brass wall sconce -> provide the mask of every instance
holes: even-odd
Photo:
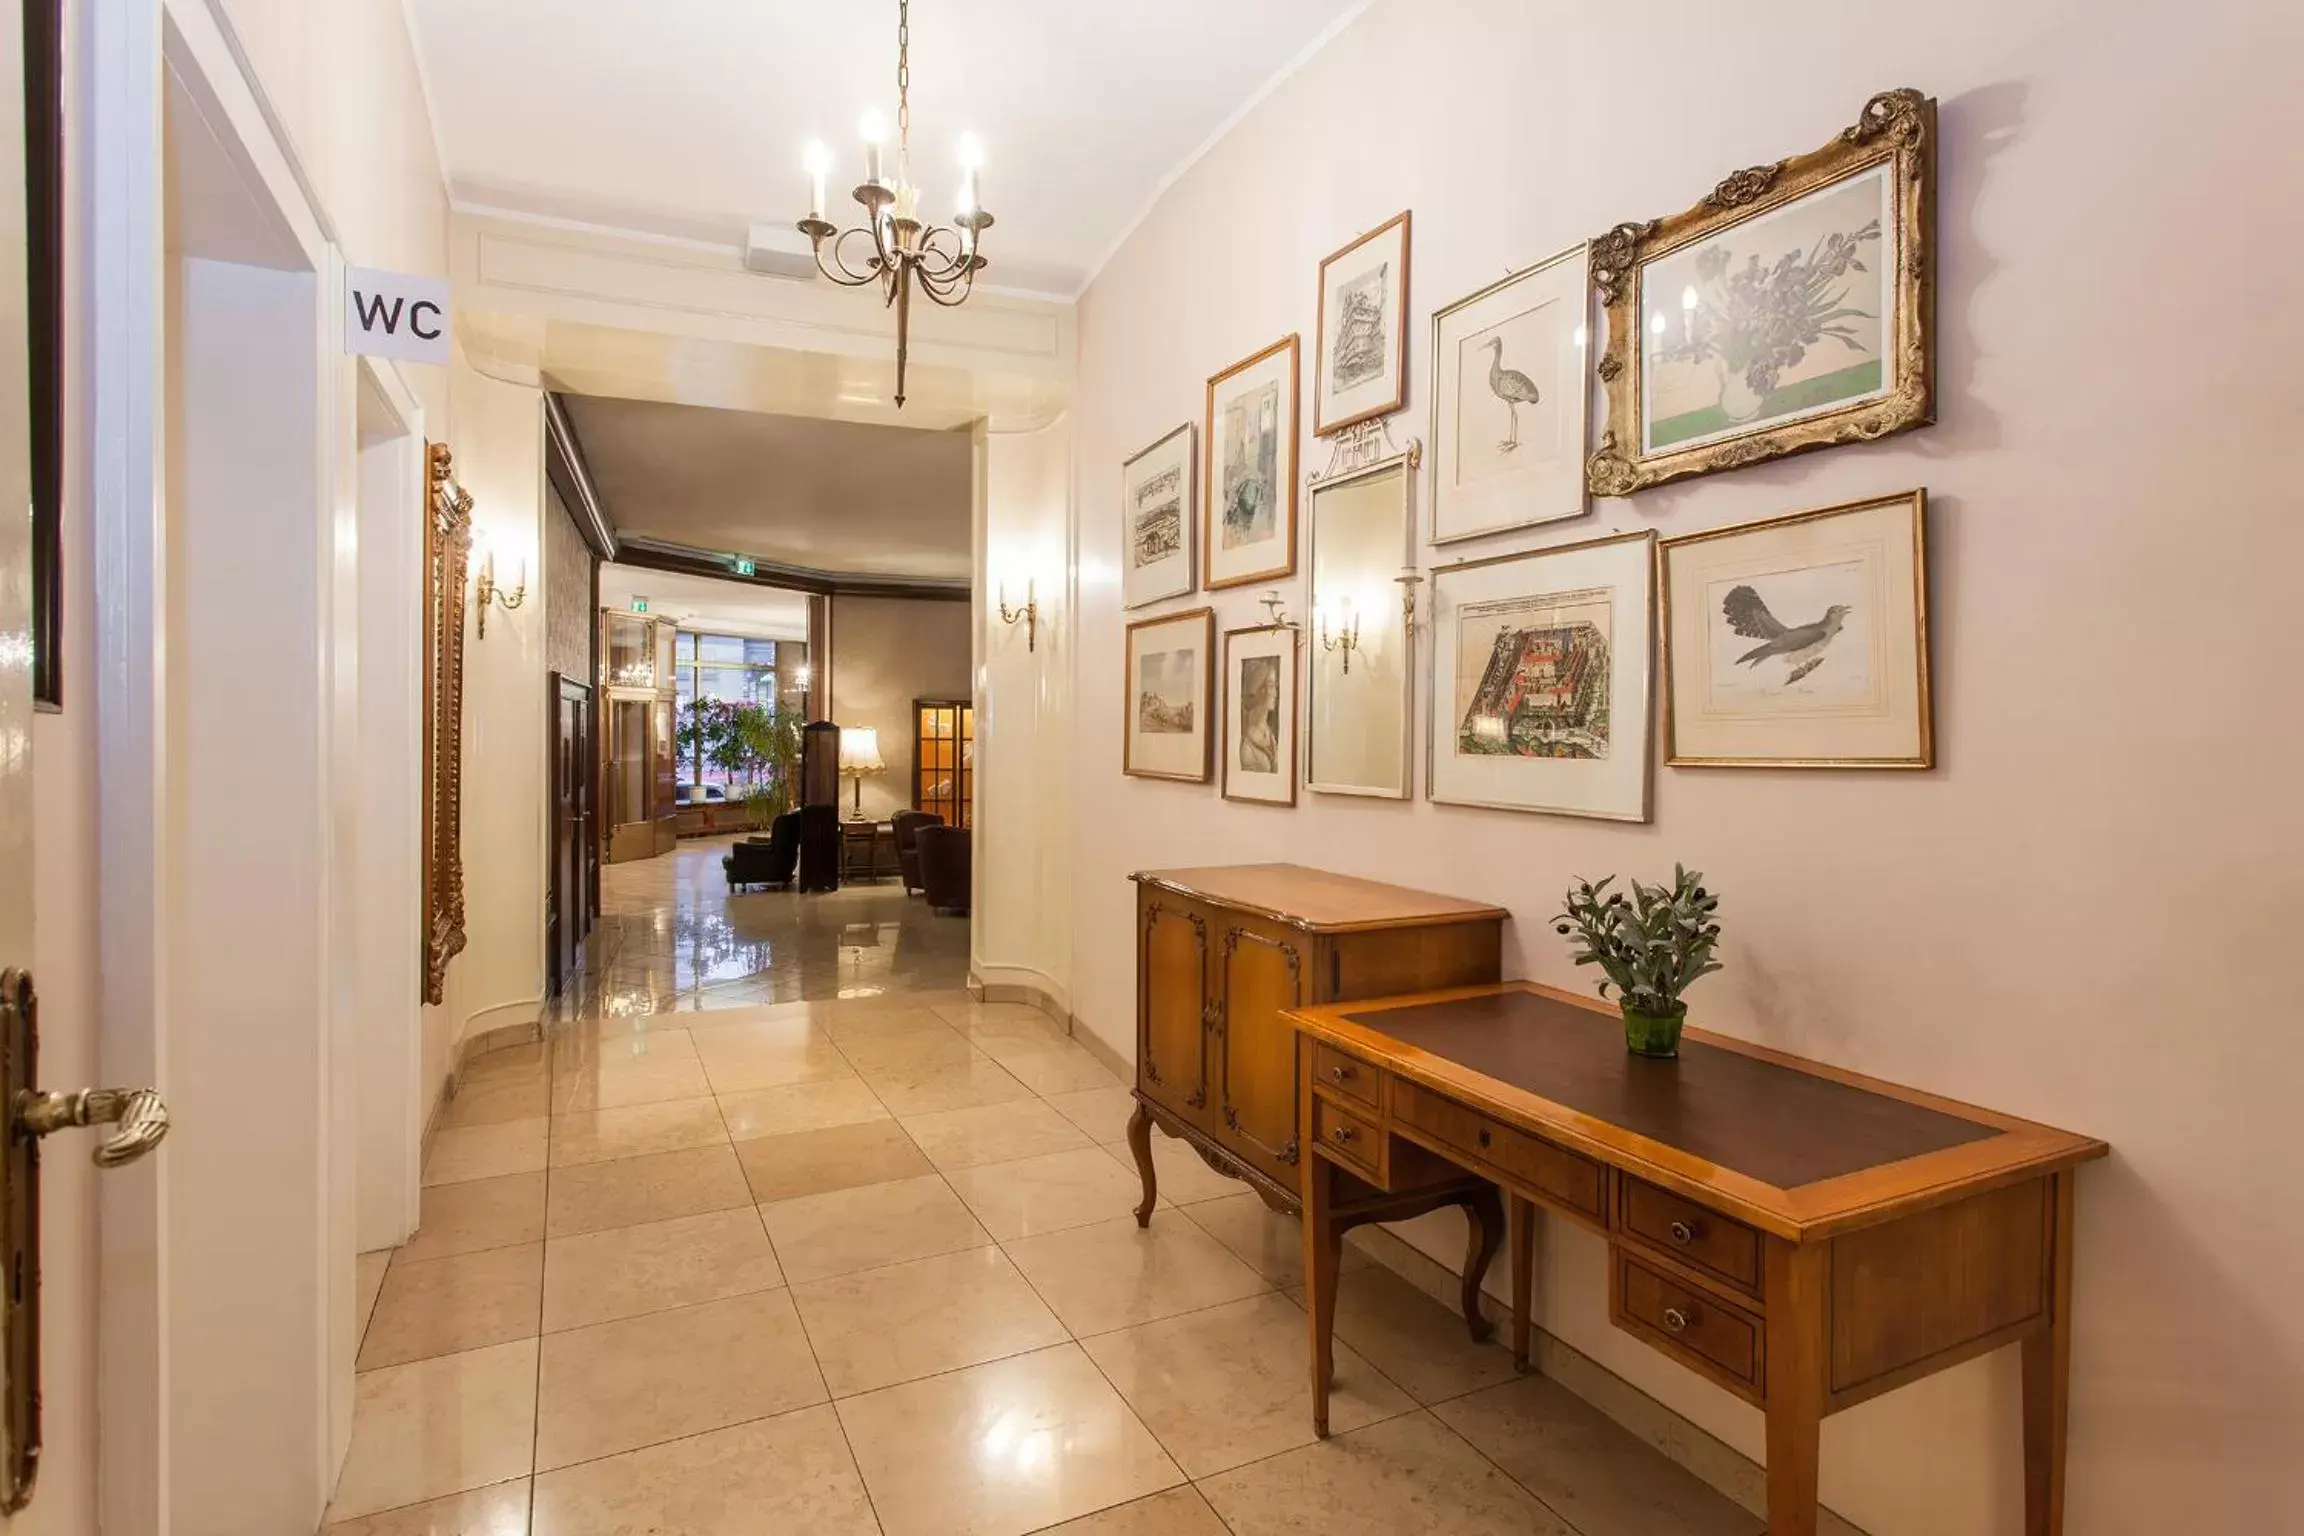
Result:
[[[1403,626],[1405,636],[1412,640],[1418,630],[1419,622],[1417,615],[1417,589],[1425,579],[1413,566],[1403,566],[1395,579],[1401,586]]]
[[[1269,589],[1257,600],[1267,611],[1266,628],[1295,627],[1286,614],[1282,597],[1278,588]]]
[[[1027,581],[1027,598],[1020,607],[1011,608],[1006,599],[1004,583],[998,597],[998,610],[1001,621],[1012,626],[1021,621],[1026,627],[1028,652],[1036,650],[1036,632],[1039,618],[1036,597],[1036,578]]]
[[[517,586],[507,594],[496,581],[494,555],[491,551],[485,556],[475,577],[475,610],[476,637],[484,639],[487,614],[492,605],[509,612],[522,607],[526,597],[526,561],[522,562]]]
[[[1343,656],[1342,673],[1350,676],[1352,653],[1361,648],[1361,619],[1357,612],[1348,610],[1340,615],[1335,632],[1331,633],[1328,616],[1323,612],[1319,618],[1319,638],[1324,651],[1341,652]]]

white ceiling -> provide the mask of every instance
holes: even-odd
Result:
[[[634,596],[646,597],[650,615],[672,617],[685,629],[781,640],[806,640],[808,633],[807,598],[801,594],[743,583],[607,563],[600,569],[600,602],[605,609],[629,609]]]
[[[841,188],[862,179],[857,123],[866,104],[894,119],[896,0],[410,0],[436,123],[457,202],[735,246],[752,223],[788,227],[807,211],[802,146],[813,136],[833,149],[832,202],[854,213]],[[1219,131],[1368,0],[916,0],[912,18],[913,171],[938,219],[950,216],[959,135],[973,130],[985,145],[984,201],[999,223],[986,237],[987,283],[1072,295],[1162,189]]]

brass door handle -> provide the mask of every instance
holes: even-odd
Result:
[[[1692,1312],[1669,1306],[1663,1310],[1663,1320],[1668,1331],[1677,1334],[1683,1333],[1693,1325],[1694,1317]]]
[[[114,1168],[136,1161],[158,1146],[170,1129],[169,1113],[161,1096],[151,1088],[133,1089],[85,1089],[70,1094],[29,1090],[18,1093],[12,1116],[13,1129],[38,1138],[63,1129],[115,1123],[120,1128],[96,1147],[91,1159],[99,1168]]]
[[[1669,1224],[1668,1233],[1674,1242],[1683,1245],[1692,1244],[1701,1233],[1701,1227],[1685,1220],[1675,1220]]]

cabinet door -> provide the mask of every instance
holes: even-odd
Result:
[[[1299,1156],[1297,1036],[1279,1015],[1308,1001],[1309,938],[1291,928],[1225,915],[1218,947],[1216,1034],[1221,1119],[1242,1157],[1285,1185],[1294,1187]]]
[[[1207,1008],[1210,991],[1210,934],[1207,913],[1193,904],[1147,889],[1140,898],[1138,1030],[1139,1085],[1148,1094],[1187,1119],[1200,1120],[1207,1104],[1209,1038]]]

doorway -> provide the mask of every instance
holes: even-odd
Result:
[[[590,933],[598,871],[598,834],[594,802],[593,692],[589,686],[554,671],[549,677],[548,696],[551,702],[549,733],[552,744],[551,822],[552,840],[548,879],[546,951],[551,995],[558,996],[568,978],[582,970],[584,944]]]

